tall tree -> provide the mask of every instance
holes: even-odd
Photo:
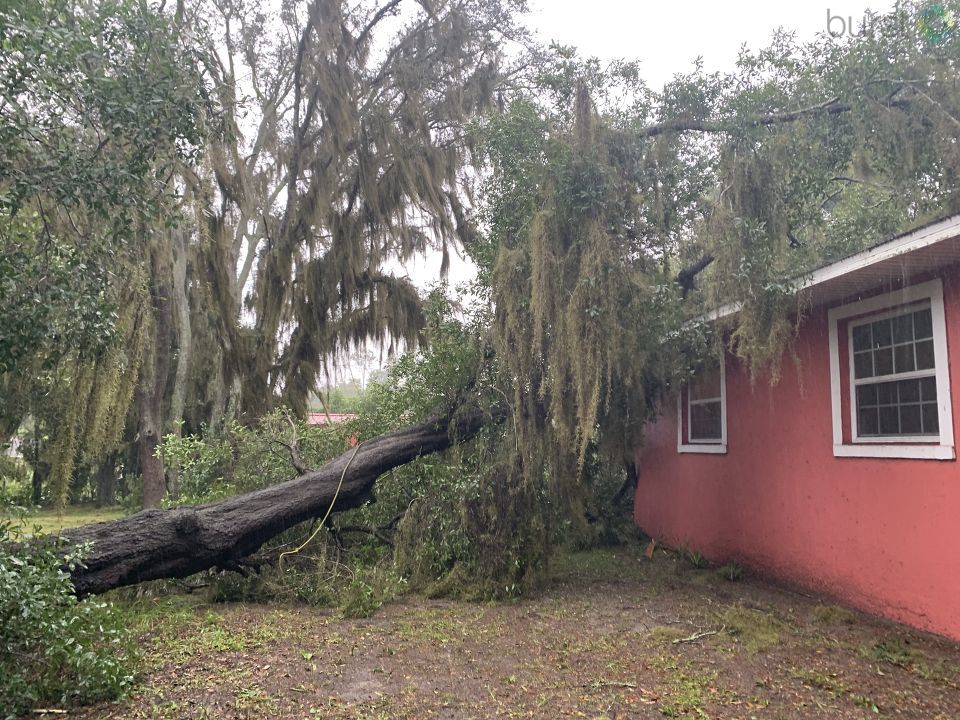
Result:
[[[184,47],[170,21],[144,3],[120,0],[91,3],[68,0],[46,0],[42,3],[13,0],[0,9],[0,192],[0,298],[5,310],[0,326],[1,431],[8,437],[29,412],[50,438],[43,453],[52,470],[53,495],[60,504],[66,500],[75,461],[96,464],[118,442],[151,332],[149,265],[142,263],[158,239],[157,229],[170,222],[174,171],[196,153],[200,138],[197,120],[202,99],[190,49]]]
[[[214,425],[230,403],[254,415],[280,400],[301,414],[325,364],[366,341],[415,343],[424,320],[415,288],[389,269],[430,248],[446,249],[456,235],[464,201],[471,194],[469,123],[493,103],[503,77],[504,42],[522,35],[513,22],[520,0],[447,0],[432,3],[396,0],[379,3],[314,0],[284,3],[276,16],[255,0],[231,3],[197,3],[192,12],[211,19],[209,61],[203,66],[222,111],[219,134],[211,138],[203,167],[188,179],[203,226],[195,263],[208,280],[203,292],[220,338],[215,347],[194,346],[207,364],[197,380],[214,388],[206,398],[197,387],[195,398],[205,400]]]

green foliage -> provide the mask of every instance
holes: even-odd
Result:
[[[119,615],[110,605],[92,599],[76,600],[68,571],[82,560],[82,552],[72,552],[65,557],[52,545],[32,545],[30,549],[10,547],[12,524],[3,521],[0,525],[0,709],[0,716],[12,718],[38,704],[60,704],[85,703],[122,696],[133,683],[131,652],[128,635]]]
[[[383,550],[383,546],[363,543],[342,546],[343,537],[336,541],[332,533],[323,530],[302,552],[288,558],[284,564],[264,566],[255,575],[245,576],[227,572],[219,573],[212,578],[208,597],[213,602],[303,603],[313,606],[335,608],[346,617],[369,617],[385,604],[406,591],[407,581],[396,569],[391,556]],[[288,547],[299,544],[312,529],[305,525],[283,534],[272,544],[277,547]]]
[[[171,189],[156,186],[175,164],[193,155],[200,137],[196,120],[199,103],[198,85],[187,71],[189,53],[177,39],[177,30],[145,3],[115,0],[84,6],[62,0],[27,1],[11,0],[0,11],[3,51],[0,63],[0,236],[0,298],[7,309],[0,327],[0,373],[10,371],[43,346],[55,354],[75,349],[77,342],[108,344],[117,298],[111,296],[111,264],[122,258],[142,223],[155,221],[164,211],[163,198]]]
[[[158,453],[165,463],[179,465],[181,481],[180,497],[165,500],[166,506],[195,505],[262,488],[292,479],[295,475],[289,448],[296,443],[304,463],[309,467],[317,467],[349,449],[351,439],[357,431],[353,423],[339,423],[323,426],[312,426],[303,421],[294,421],[286,409],[280,408],[266,415],[250,427],[234,421],[218,436],[166,434],[158,447]]]
[[[744,571],[743,567],[738,563],[734,561],[731,561],[716,569],[717,574],[724,579],[731,582],[735,582],[742,579]]]
[[[352,569],[349,581],[343,591],[339,607],[344,616],[350,618],[359,618],[370,617],[387,602],[402,594],[406,584],[405,580],[389,566],[381,564],[371,566],[358,563]]]
[[[189,34],[154,4],[129,0],[77,3],[70,0],[10,0],[0,8],[0,304],[6,309],[0,321],[0,432],[4,440],[29,416],[41,427],[42,441],[30,461],[49,475],[49,495],[60,508],[68,501],[75,468],[99,464],[119,443],[152,326],[149,280],[153,248],[177,218],[178,191],[172,175],[194,161],[202,135],[203,95]]]
[[[678,556],[693,569],[701,569],[707,566],[707,561],[704,555],[700,551],[687,547],[682,546],[677,550]]]
[[[378,481],[375,490],[376,502],[345,515],[341,522],[372,527],[397,528],[394,556],[397,569],[416,587],[430,586],[459,567],[458,573],[474,578],[492,556],[483,551],[482,538],[488,527],[479,515],[484,505],[483,478],[495,465],[491,447],[502,440],[502,430],[491,427],[469,443],[459,445],[444,453],[424,457],[392,471]],[[425,343],[419,350],[402,355],[391,367],[385,380],[369,387],[357,424],[361,440],[410,423],[478,407],[489,407],[501,401],[492,370],[485,357],[484,334],[490,318],[482,306],[471,313],[461,314],[445,297],[443,285],[432,292],[426,303]],[[517,554],[507,552],[499,555],[497,561],[520,562]]]
[[[31,474],[29,466],[23,460],[5,455],[0,455],[0,509],[12,506],[25,507],[31,504],[32,489],[31,484]]]

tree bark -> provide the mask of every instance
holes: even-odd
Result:
[[[115,453],[111,453],[102,463],[97,474],[96,489],[96,497],[95,504],[97,508],[112,507],[116,502],[116,463],[117,457]]]
[[[163,402],[167,381],[170,353],[170,343],[172,328],[171,286],[164,279],[170,271],[155,255],[152,269],[153,279],[151,288],[154,322],[154,336],[151,354],[137,389],[136,397],[138,417],[138,453],[143,482],[143,508],[158,508],[166,492],[166,482],[161,459],[156,454],[163,428]]]
[[[167,420],[168,431],[180,438],[181,433],[192,350],[192,333],[189,303],[187,293],[187,251],[185,233],[176,228],[172,233],[174,258],[173,265],[173,297],[176,310],[177,351],[176,356],[176,365]],[[179,462],[174,461],[168,469],[168,489],[172,498],[179,498],[180,486],[180,471]]]
[[[168,510],[149,509],[117,521],[91,524],[61,532],[68,545],[92,544],[81,565],[72,570],[72,581],[79,596],[101,593],[111,589],[161,578],[181,578],[212,567],[236,569],[242,560],[258,550],[267,540],[303,521],[323,515],[332,504],[337,512],[357,507],[367,500],[377,478],[388,470],[473,437],[486,425],[503,419],[504,413],[499,409],[491,413],[473,413],[456,418],[412,425],[364,442],[318,469],[281,484],[212,504]]]

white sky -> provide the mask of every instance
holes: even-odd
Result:
[[[675,73],[689,70],[696,57],[703,56],[706,70],[732,70],[741,45],[745,43],[754,50],[764,46],[778,27],[796,31],[800,40],[811,39],[827,29],[828,14],[844,18],[833,22],[832,29],[837,32],[852,19],[857,31],[862,26],[865,9],[884,11],[894,6],[892,0],[796,0],[784,2],[755,0],[577,0],[530,0],[531,11],[526,24],[540,33],[542,38],[577,47],[582,55],[609,59],[621,57],[642,60],[641,74],[652,88],[658,88]]]

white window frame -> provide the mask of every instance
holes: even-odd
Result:
[[[690,410],[691,402],[690,398],[689,385],[683,387],[677,397],[677,447],[678,453],[727,454],[727,403],[725,373],[725,352],[719,358],[720,378],[720,396],[721,438],[709,440],[690,440]],[[684,394],[687,398],[686,407],[687,426],[686,443],[684,436],[684,405],[683,400]]]
[[[952,460],[956,458],[953,427],[947,340],[942,279],[936,279],[899,290],[830,309],[828,313],[833,439],[833,454],[837,457],[860,457]],[[852,442],[845,444],[843,440],[844,419],[842,410],[839,341],[839,321],[847,319],[862,316],[864,322],[901,314],[928,304],[931,310],[938,408],[939,436],[887,437],[858,438],[852,344],[852,333],[849,326],[847,344],[849,375],[849,411]],[[910,378],[911,373],[890,377],[891,381]]]

